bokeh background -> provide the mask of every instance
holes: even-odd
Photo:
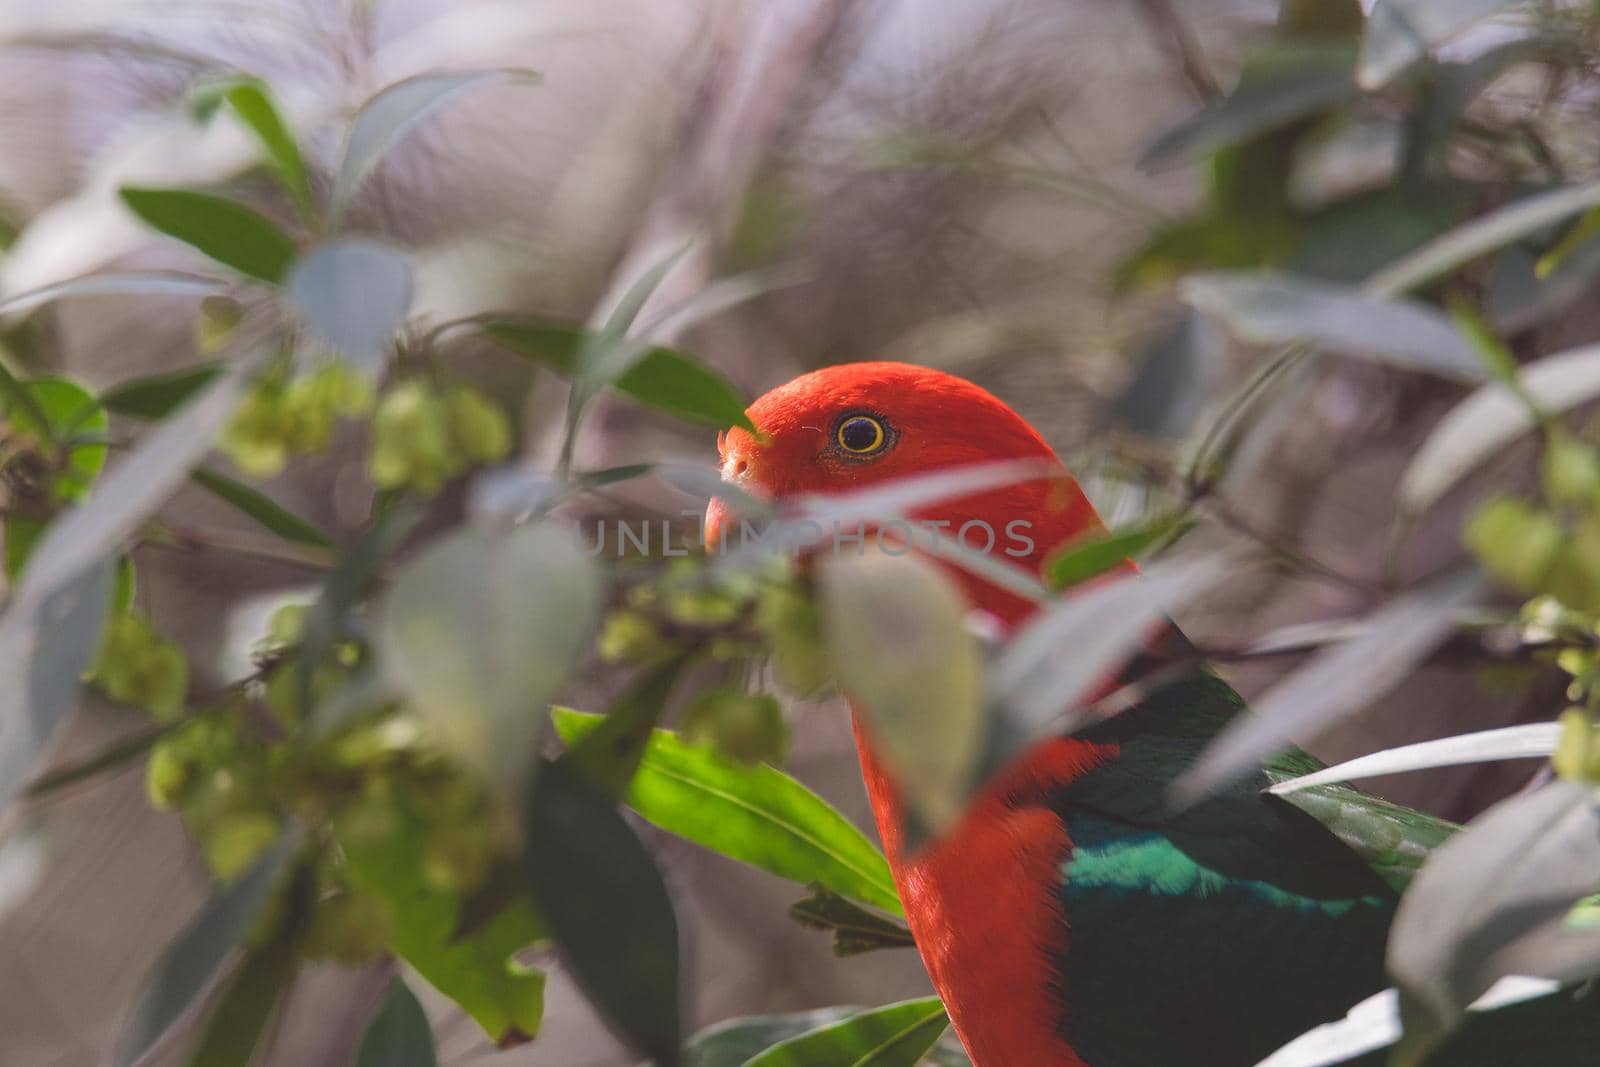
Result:
[[[286,211],[236,127],[194,122],[186,103],[197,78],[242,69],[270,81],[320,174],[338,157],[340,117],[378,88],[417,72],[519,66],[542,72],[541,87],[496,86],[462,100],[406,140],[362,192],[353,227],[411,248],[420,264],[417,314],[436,323],[494,308],[585,321],[638,268],[696,236],[687,264],[654,299],[662,309],[713,277],[767,269],[784,284],[677,339],[754,395],[816,364],[871,357],[922,361],[979,380],[1030,419],[1078,470],[1110,517],[1140,512],[1189,431],[1254,356],[1181,308],[1160,277],[1129,285],[1122,265],[1161,228],[1204,204],[1209,176],[1196,165],[1139,166],[1153,139],[1235,82],[1243,59],[1274,31],[1280,5],[1262,0],[856,0],[0,0],[0,296],[112,266],[192,267],[188,250],[156,239],[117,203],[118,185],[222,186],[276,215]],[[1423,435],[1461,390],[1354,362],[1321,362],[1239,459],[1206,537],[1266,541],[1319,561],[1323,571],[1256,569],[1182,622],[1202,641],[1233,649],[1288,623],[1357,615],[1377,600],[1394,481]],[[96,1063],[146,967],[202,900],[207,882],[176,820],[148,810],[137,769],[24,813],[50,832],[50,887],[0,919],[0,1065],[74,1067]],[[834,960],[827,939],[787,920],[793,886],[655,835],[691,943],[691,1023],[838,1003],[879,1003],[928,989],[911,952]],[[98,386],[196,360],[192,300],[144,296],[66,305],[6,343]],[[222,679],[247,630],[239,604],[305,580],[289,561],[241,570],[224,559],[143,551],[142,595],[177,626],[198,669]],[[1317,747],[1324,758],[1557,711],[1559,680],[1505,696],[1464,672],[1430,669]],[[557,970],[552,974],[545,1031],[534,1045],[499,1053],[449,1004],[430,1001],[444,1063],[610,1067],[631,1062]],[[297,987],[274,1063],[334,1067],[383,977],[325,969]],[[1395,171],[1393,145],[1352,119],[1307,147],[1295,170],[1310,201],[1386,186]],[[869,826],[843,708],[827,703],[796,708],[791,770]],[[588,424],[579,448],[592,466],[669,455],[706,459],[711,437],[610,402]],[[1589,98],[1575,93],[1552,118],[1538,78],[1512,70],[1474,103],[1497,119],[1558,124],[1571,159],[1594,157]],[[358,521],[340,488],[360,476],[360,456],[336,452],[273,485],[280,499],[335,530]],[[1525,766],[1393,782],[1395,797],[1463,817],[1519,784]],[[1387,229],[1353,218],[1324,224],[1323,273],[1359,278],[1365,261],[1336,237],[1403,250],[1439,229],[1424,203]],[[526,450],[552,449],[539,430],[562,403],[559,381],[482,356],[482,381],[525,411]],[[1402,569],[1430,572],[1455,556],[1461,508],[1445,506],[1415,538]],[[1526,340],[1544,350],[1593,337],[1594,319],[1576,304]],[[127,726],[114,711],[87,708],[62,754],[91,751]],[[1226,668],[1248,695],[1293,664],[1278,657]],[[171,514],[213,530],[236,522],[207,500],[180,498]],[[1485,49],[1503,32],[1491,26],[1458,48]],[[665,495],[637,503],[672,511],[688,502]],[[1497,477],[1527,461],[1508,455]]]

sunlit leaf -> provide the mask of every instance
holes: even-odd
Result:
[[[816,882],[842,895],[899,915],[903,913],[890,872],[881,852],[837,810],[793,778],[767,766],[746,766],[721,757],[709,749],[687,745],[670,731],[655,730],[625,799],[642,817],[665,830],[713,850],[801,884]],[[559,734],[569,746],[600,726],[603,717],[557,708],[553,714]]]
[[[1523,758],[1548,758],[1555,750],[1562,728],[1559,723],[1537,723],[1481,731],[1391,748],[1353,759],[1325,769],[1275,784],[1270,792],[1285,795],[1314,786],[1419,770]]]
[[[342,355],[373,375],[380,372],[396,333],[404,326],[411,303],[414,282],[411,265],[401,254],[376,242],[361,238],[342,238],[315,247],[295,263],[287,279],[287,291],[298,313],[310,330]]]
[[[814,882],[811,896],[790,906],[789,916],[806,927],[834,932],[833,954],[843,957],[886,948],[914,947],[915,943],[910,931],[904,924],[869,911]]]
[[[1525,401],[1504,384],[1497,383],[1482,387],[1455,407],[1436,425],[1415,454],[1401,479],[1397,503],[1403,512],[1413,516],[1427,509],[1460,479],[1537,425]],[[1521,389],[1544,412],[1556,416],[1600,396],[1600,345],[1590,345],[1547,356],[1524,366],[1520,375]]]
[[[543,720],[542,711],[574,669],[599,607],[599,581],[595,565],[568,530],[549,524],[534,524],[501,531],[465,527],[447,535],[397,574],[378,622],[377,639],[385,672],[427,725],[433,739],[504,787],[514,787],[532,752],[533,741]]]
[[[1499,802],[1436,851],[1402,899],[1389,941],[1386,965],[1401,990],[1401,1013],[1405,1032],[1392,1063],[1412,1067],[1461,1019],[1469,1004],[1505,975],[1520,975],[1574,982],[1600,971],[1600,930],[1570,926],[1566,919],[1577,902],[1595,891],[1595,871],[1600,869],[1600,803],[1592,786],[1563,781]]]
[[[938,997],[926,997],[897,1003],[852,1015],[838,1022],[781,1042],[747,1062],[745,1067],[856,1067],[868,1064],[885,1067],[892,1063],[911,1064],[932,1046],[947,1024],[944,1006]],[[890,1048],[910,1050],[924,1035],[928,1040],[911,1060],[892,1058]]]
[[[382,1004],[363,1035],[356,1061],[356,1067],[435,1067],[437,1060],[433,1030],[419,1002],[401,977],[395,976]]]
[[[508,69],[457,73],[438,72],[418,75],[387,86],[363,104],[357,113],[346,141],[344,157],[334,181],[330,202],[330,213],[336,218],[343,214],[357,190],[383,157],[405,134],[445,105],[471,89],[494,83],[538,84],[539,75],[533,71]]]
[[[1113,569],[1175,534],[1184,526],[1180,516],[1162,515],[1147,520],[1130,528],[1068,544],[1048,557],[1043,567],[1044,574],[1054,588],[1063,589],[1079,584]]]
[[[619,392],[674,416],[720,428],[737,425],[753,431],[745,411],[748,401],[727,379],[692,356],[677,349],[652,345],[613,384]],[[543,320],[495,320],[485,324],[484,331],[510,349],[546,365],[558,374],[571,375],[587,335],[582,329]]]
[[[256,140],[268,162],[279,177],[303,218],[315,219],[315,209],[304,163],[297,142],[285,122],[267,86],[258,80],[246,77],[234,79],[209,89],[221,96]]]
[[[524,873],[571,975],[621,1038],[662,1067],[674,1067],[681,1061],[679,932],[671,901],[651,854],[609,799],[573,769],[558,762],[545,765],[536,775],[525,813]]]
[[[141,219],[160,232],[188,244],[218,262],[254,278],[271,283],[280,282],[296,255],[295,242],[269,219],[240,202],[194,190],[123,187],[120,191],[121,200]]]
[[[1307,343],[1328,350],[1466,381],[1482,381],[1486,375],[1471,345],[1457,331],[1444,314],[1414,301],[1375,297],[1358,288],[1285,275],[1245,272],[1195,275],[1184,280],[1179,293],[1187,303],[1222,320],[1237,337],[1255,344]]]
[[[223,280],[179,272],[159,271],[113,272],[84,275],[43,286],[0,300],[0,316],[20,315],[56,300],[83,296],[161,294],[203,296],[221,291],[228,285]]]
[[[133,379],[112,387],[101,395],[101,403],[109,413],[151,420],[164,418],[212,381],[225,369],[219,364],[204,364],[199,366]]]
[[[334,544],[329,537],[310,523],[277,504],[262,493],[243,483],[203,468],[197,468],[190,476],[195,483],[256,521],[265,529],[291,542],[326,548]]]
[[[132,1009],[118,1037],[111,1060],[113,1067],[131,1067],[153,1048],[172,1027],[189,1012],[213,982],[226,961],[244,941],[263,914],[294,859],[298,842],[292,837],[285,837],[236,882],[214,894],[199,915],[169,944],[151,972],[140,997]]]
[[[52,377],[31,379],[18,385],[31,403],[8,403],[0,396],[0,411],[15,430],[33,435],[46,442],[65,444],[76,435],[98,440],[103,439],[108,429],[107,413],[86,388],[68,379]],[[68,502],[82,499],[98,476],[105,462],[107,450],[103,444],[83,444],[72,447],[66,459],[65,469],[56,475],[52,483],[57,500]],[[37,421],[41,414],[46,421],[42,427]]]
[[[1255,702],[1255,713],[1237,718],[1173,784],[1172,795],[1179,804],[1194,803],[1236,776],[1257,766],[1261,758],[1288,746],[1291,741],[1307,741],[1342,718],[1362,709],[1403,681],[1459,624],[1460,612],[1483,593],[1483,580],[1474,572],[1454,574],[1385,605],[1368,619],[1364,634],[1319,653]]]
[[[743,1067],[751,1058],[782,1041],[836,1022],[843,1018],[860,1013],[864,1009],[849,1007],[829,1007],[791,1014],[751,1016],[729,1020],[710,1027],[691,1038],[685,1049],[685,1067]]]
[[[1453,0],[1449,4],[1426,0],[1376,0],[1369,15],[1356,75],[1362,87],[1370,90],[1380,88],[1424,56],[1432,48],[1447,41],[1475,23],[1513,4],[1513,0]]]
[[[938,832],[959,817],[976,771],[984,734],[982,651],[965,622],[968,605],[953,580],[925,557],[873,551],[862,556],[844,555],[827,559],[819,574],[829,657],[841,685],[864,720],[878,752],[910,804],[927,826]]]

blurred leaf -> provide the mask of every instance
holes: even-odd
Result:
[[[122,199],[132,212],[152,227],[191,246],[211,258],[246,275],[274,284],[280,282],[297,255],[294,241],[271,220],[240,202],[192,190],[123,187],[119,192]]]
[[[1476,467],[1505,448],[1537,424],[1522,397],[1502,383],[1483,386],[1454,407],[1429,433],[1402,476],[1397,501],[1402,515],[1417,516]],[[1547,356],[1524,366],[1520,374],[1521,391],[1547,414],[1554,417],[1600,396],[1600,345],[1590,345]]]
[[[1470,261],[1600,204],[1600,182],[1592,182],[1525,197],[1489,213],[1471,219],[1373,275],[1362,287],[1369,293],[1389,297],[1414,290],[1446,275]]]
[[[1264,756],[1287,747],[1292,739],[1309,739],[1393,689],[1458,626],[1461,612],[1483,593],[1483,581],[1474,571],[1452,575],[1388,603],[1368,618],[1363,634],[1318,654],[1255,701],[1255,713],[1235,719],[1208,747],[1196,763],[1174,781],[1171,791],[1174,801],[1187,807],[1237,776],[1256,767]]]
[[[1185,309],[1174,322],[1141,341],[1129,355],[1139,363],[1137,372],[1115,401],[1113,418],[1136,434],[1155,437],[1180,437],[1190,432],[1215,388],[1220,369],[1220,331],[1204,317]]]
[[[1436,851],[1401,902],[1389,940],[1386,966],[1401,989],[1401,1016],[1406,1030],[1392,1062],[1407,1067],[1418,1063],[1464,1013],[1470,1003],[1502,977],[1514,974],[1572,982],[1600,972],[1600,931],[1566,924],[1574,904],[1594,891],[1600,863],[1600,803],[1592,786],[1560,781],[1496,804]]]
[[[648,670],[612,703],[600,725],[570,747],[560,760],[612,799],[619,799],[626,793],[677,681],[689,662],[688,657],[676,656],[666,662]]]
[[[827,1007],[793,1014],[751,1016],[733,1019],[711,1026],[692,1037],[685,1049],[685,1067],[743,1067],[749,1059],[777,1043],[860,1013],[863,1009],[850,1007]]]
[[[1535,723],[1467,733],[1435,740],[1394,747],[1353,759],[1322,770],[1276,783],[1270,790],[1273,794],[1286,795],[1314,786],[1425,769],[1516,759],[1549,757],[1555,750],[1561,731],[1558,723]]]
[[[828,654],[843,690],[848,693],[879,753],[911,806],[933,831],[948,828],[960,814],[977,768],[984,733],[982,654],[978,641],[966,628],[967,603],[953,580],[926,557],[872,551],[861,556],[835,555],[825,560],[819,578]]]
[[[401,977],[396,975],[381,1006],[362,1036],[355,1067],[435,1067],[437,1060],[433,1030],[418,1000]]]
[[[806,494],[793,500],[801,517],[824,525],[879,522],[888,519],[913,515],[919,510],[975,494],[1004,488],[1025,482],[1068,477],[1058,462],[1044,458],[979,462],[890,480],[863,488],[828,494]]]
[[[256,140],[267,160],[289,193],[303,219],[309,222],[316,218],[315,206],[303,160],[296,140],[285,124],[268,87],[256,78],[233,78],[209,90],[221,96]]]
[[[298,967],[296,945],[281,937],[272,944],[249,951],[229,979],[218,1003],[211,1012],[202,1037],[188,1061],[188,1067],[247,1067],[262,1060],[270,1043],[273,1029]]]
[[[129,380],[106,391],[100,399],[107,412],[136,418],[153,420],[164,418],[216,378],[224,369],[220,364],[209,364]]]
[[[221,280],[178,272],[160,271],[89,274],[50,284],[0,300],[0,316],[20,315],[56,300],[72,297],[100,295],[132,295],[158,293],[201,296],[218,292],[226,288],[227,283]]]
[[[89,566],[44,596],[41,603],[31,609],[18,593],[0,622],[0,677],[8,680],[0,689],[0,810],[20,792],[45,755],[60,722],[76,703],[82,676],[94,660],[112,592],[112,567],[106,561]]]
[[[371,376],[380,374],[397,332],[404,326],[413,296],[412,266],[402,254],[376,242],[361,238],[342,238],[314,247],[295,263],[287,278],[287,291],[302,321],[316,335]]]
[[[1398,892],[1403,892],[1435,849],[1460,829],[1456,824],[1364,793],[1347,786],[1326,783],[1309,786],[1281,797],[1283,801],[1317,820],[1365,862],[1381,878]],[[1276,782],[1283,774],[1282,768],[1269,764],[1265,768],[1268,777]]]
[[[191,474],[192,481],[254,520],[267,530],[291,542],[325,548],[334,547],[329,537],[310,523],[288,511],[258,491],[240,482],[204,468],[197,468]]]
[[[572,673],[599,608],[599,578],[595,565],[568,530],[549,524],[534,524],[501,531],[458,527],[405,566],[396,577],[381,612],[376,634],[384,670],[426,725],[432,738],[502,787],[513,787],[529,759],[544,716],[541,712]]]
[[[1333,282],[1358,283],[1387,268],[1453,228],[1474,206],[1478,192],[1465,184],[1443,180],[1433,180],[1361,192],[1323,206],[1305,216],[1298,245],[1284,263],[1284,270]]]
[[[679,967],[678,926],[669,895],[649,852],[609,799],[572,768],[555,761],[537,771],[525,814],[524,872],[542,914],[546,917],[567,969],[597,1009],[628,1044],[663,1067],[680,1064]]]
[[[1047,733],[1071,731],[1088,721],[1081,702],[1129,659],[1166,619],[1167,611],[1208,589],[1231,571],[1231,564],[1219,556],[1157,561],[1144,572],[1113,575],[1092,587],[1050,606],[1022,627],[1000,650],[989,671],[988,698],[996,713],[984,770],[996,770]],[[1061,649],[1073,649],[1071,658],[1061,656]]]
[[[854,1014],[840,1021],[784,1041],[748,1061],[744,1067],[868,1067],[885,1067],[892,1063],[910,1065],[930,1048],[948,1023],[943,1003],[935,996],[905,1001]],[[928,1039],[911,1059],[896,1058],[889,1053],[890,1045],[900,1050],[913,1045],[924,1036]]]
[[[707,749],[686,745],[671,731],[655,730],[626,796],[628,804],[649,822],[707,848],[798,883],[816,882],[837,893],[899,915],[904,913],[882,853],[837,810],[793,778],[767,766],[745,766],[723,758]],[[604,717],[558,708],[554,711],[555,728],[569,746],[599,727]]]
[[[1189,524],[1182,515],[1157,515],[1128,528],[1068,544],[1054,551],[1044,562],[1043,571],[1053,590],[1065,589],[1099,576],[1121,565],[1181,531]]]
[[[1576,250],[1600,231],[1600,209],[1590,209],[1561,239],[1558,244],[1536,262],[1535,273],[1540,280],[1547,278],[1567,262]]]
[[[18,385],[29,403],[0,402],[0,409],[15,430],[33,434],[46,443],[67,443],[73,436],[104,438],[108,429],[108,419],[105,411],[91,393],[81,385],[65,378],[34,378]],[[93,484],[105,463],[107,449],[103,444],[75,445],[67,456],[65,469],[54,477],[53,486],[57,500],[69,502],[81,500]],[[46,420],[42,426],[38,421],[40,415]]]
[[[1185,279],[1179,293],[1185,302],[1220,319],[1241,339],[1256,344],[1309,343],[1328,350],[1472,382],[1481,381],[1486,376],[1473,349],[1443,314],[1415,301],[1375,297],[1358,288],[1285,275],[1243,272],[1196,275]]]
[[[812,895],[790,907],[789,916],[806,927],[834,932],[833,950],[836,956],[845,957],[885,948],[915,947],[915,942],[909,930],[903,923],[872,913],[817,883],[810,885]]]
[[[1343,44],[1279,44],[1252,58],[1236,90],[1227,97],[1209,105],[1164,134],[1147,149],[1138,163],[1142,169],[1153,169],[1207,155],[1224,147],[1244,142],[1326,110],[1357,94],[1351,71],[1354,52]]]
[[[489,84],[502,83],[538,84],[541,76],[529,70],[501,69],[473,72],[420,74],[389,85],[362,104],[356,115],[345,144],[344,157],[334,181],[330,199],[330,214],[335,218],[342,216],[358,189],[386,153],[408,132],[443,106],[469,90]]]
[[[613,384],[618,391],[674,416],[720,428],[736,425],[754,431],[744,411],[748,401],[721,375],[686,353],[671,348],[652,346]],[[542,320],[520,319],[516,320],[493,320],[484,324],[484,331],[508,348],[545,365],[557,373],[570,377],[588,335],[583,329]]]
[[[1482,19],[1512,5],[1513,0],[1454,0],[1450,4],[1424,0],[1376,0],[1369,16],[1357,68],[1357,79],[1365,90],[1378,90],[1425,55],[1432,48],[1443,43]]]
[[[185,1016],[209,988],[226,961],[245,940],[261,918],[292,863],[299,845],[293,835],[284,837],[234,883],[217,891],[199,914],[164,950],[118,1035],[111,1058],[112,1067],[130,1067],[156,1046],[165,1034]]]
[[[0,919],[4,919],[13,908],[31,897],[44,875],[48,859],[43,832],[23,829],[8,834],[0,843]]]
[[[941,1007],[941,1011],[920,1023],[907,1026],[904,1030],[890,1038],[856,1061],[854,1067],[915,1067],[936,1045],[949,1027],[949,1019]]]

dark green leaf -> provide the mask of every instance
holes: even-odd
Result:
[[[297,142],[287,127],[267,87],[254,78],[240,78],[224,84],[217,89],[245,126],[254,136],[269,162],[290,194],[303,218],[310,220],[315,218],[315,209],[304,164]]]
[[[686,745],[671,731],[655,730],[626,798],[637,813],[661,828],[740,861],[803,884],[817,882],[838,893],[898,915],[903,911],[886,862],[877,848],[832,806],[794,779],[768,766],[743,766],[703,748]],[[554,711],[556,728],[569,746],[599,727],[604,717],[558,708]]]
[[[286,836],[236,882],[216,893],[192,923],[170,943],[152,970],[144,990],[124,1024],[111,1059],[114,1067],[130,1067],[150,1051],[205,993],[228,958],[243,943],[261,917],[294,859],[298,842]]]
[[[396,334],[404,326],[413,295],[413,276],[410,262],[397,252],[376,242],[360,238],[342,238],[313,248],[297,261],[288,276],[287,289],[297,311],[310,330],[340,354],[374,376],[381,372]]]
[[[445,72],[422,74],[391,84],[366,101],[357,113],[346,142],[344,156],[334,183],[330,199],[331,213],[336,218],[343,214],[357,190],[386,153],[410,130],[447,103],[473,88],[496,83],[539,84],[539,74],[528,70],[504,69],[461,73]]]
[[[1350,848],[1393,888],[1403,892],[1435,849],[1459,829],[1455,824],[1378,798],[1342,785],[1306,783],[1285,793],[1281,799],[1316,819]],[[1269,777],[1286,785],[1281,772],[1270,765],[1266,768]]]
[[[193,367],[131,380],[111,388],[102,395],[101,402],[106,410],[114,414],[143,419],[161,419],[179,407],[213,380],[224,368],[218,364],[204,364]]]
[[[675,657],[649,670],[613,702],[600,726],[582,738],[561,757],[561,761],[615,800],[627,791],[675,685],[689,661],[683,657]]]
[[[154,228],[193,247],[213,259],[244,274],[271,283],[280,283],[296,255],[296,244],[274,222],[240,202],[193,190],[124,187],[119,191],[123,201],[139,217]]]
[[[745,1067],[854,1067],[865,1064],[887,1067],[889,1063],[911,1064],[934,1043],[947,1024],[944,1006],[937,996],[901,1002],[853,1015],[841,1021],[784,1041],[748,1061]],[[904,1049],[907,1044],[914,1045],[925,1034],[928,1041],[910,1061],[889,1058],[891,1048]],[[870,1058],[883,1049],[886,1058],[876,1061]],[[936,1026],[931,1035],[926,1032]]]
[[[378,1012],[366,1029],[359,1048],[356,1067],[434,1067],[437,1062],[434,1032],[421,1006],[402,978],[396,976]]]
[[[545,916],[566,966],[595,1007],[627,1043],[663,1067],[674,1067],[680,1062],[679,975],[678,927],[671,901],[652,856],[609,799],[572,768],[549,762],[537,773],[526,810],[524,870],[541,913]]]
[[[191,479],[206,490],[256,521],[265,529],[291,542],[326,548],[334,545],[330,538],[310,523],[283,508],[258,491],[240,482],[200,467],[191,473]]]
[[[834,931],[834,955],[845,957],[885,948],[914,947],[915,943],[910,932],[903,923],[872,913],[814,882],[811,896],[791,906],[789,913],[792,918],[803,925],[816,929]]]
[[[280,938],[271,945],[250,951],[230,978],[216,1007],[211,1011],[203,1036],[189,1060],[189,1067],[247,1067],[260,1061],[269,1045],[274,1024],[297,970],[297,957],[294,943]]]
[[[829,1007],[795,1014],[751,1016],[729,1020],[703,1030],[692,1038],[685,1049],[685,1067],[743,1067],[751,1058],[782,1041],[823,1027],[860,1013],[863,1009],[852,1007]]]
[[[1052,554],[1045,562],[1042,572],[1053,587],[1058,590],[1073,586],[1109,571],[1181,531],[1186,522],[1180,516],[1165,515],[1154,517],[1132,527],[1086,541],[1070,544]]]

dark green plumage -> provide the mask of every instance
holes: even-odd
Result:
[[[1167,803],[1167,786],[1244,706],[1229,685],[1200,671],[1153,692],[1141,705],[1077,736],[1119,748],[1117,757],[1074,781],[1050,798],[1074,842],[1060,893],[1069,929],[1058,951],[1063,1033],[1091,1067],[1249,1067],[1309,1028],[1342,1017],[1353,1004],[1387,987],[1382,958],[1399,891],[1428,849],[1449,834],[1452,825],[1337,786],[1288,801],[1262,792],[1275,781],[1317,767],[1303,753],[1293,753],[1188,810],[1174,813]],[[1429,1060],[1437,1065],[1527,1067],[1600,1063],[1600,1014],[1593,997],[1577,1001],[1567,993],[1480,1018]],[[1360,1058],[1361,1067],[1383,1063],[1382,1053]]]

